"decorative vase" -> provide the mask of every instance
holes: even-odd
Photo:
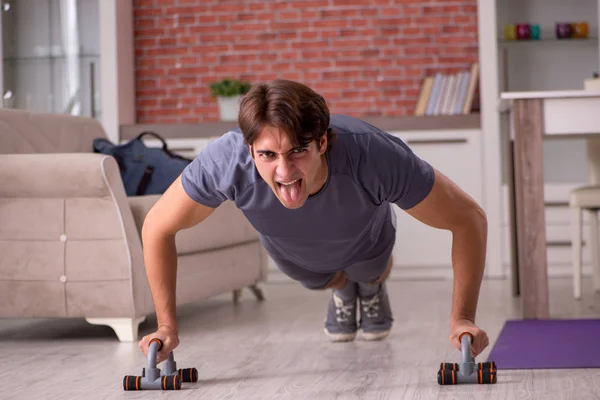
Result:
[[[509,24],[505,25],[505,40],[510,41],[512,41],[517,39],[516,26],[515,24]]]
[[[242,95],[236,95],[238,96],[224,97],[217,97],[218,106],[219,110],[219,117],[221,121],[237,121],[239,112],[239,105]]]
[[[570,38],[571,34],[572,28],[570,23],[557,23],[556,26],[556,38],[559,39],[565,39]]]
[[[531,38],[533,40],[540,40],[540,28],[539,24],[532,24],[531,26],[530,24]]]
[[[517,34],[517,38],[520,40],[527,40],[531,38],[531,32],[530,25],[527,23],[520,23],[516,25]]]
[[[571,37],[574,38],[587,38],[588,36],[588,26],[587,22],[576,22],[571,24]]]

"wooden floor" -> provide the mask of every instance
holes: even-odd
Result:
[[[234,308],[228,295],[180,309],[181,343],[174,353],[179,367],[196,367],[199,371],[200,382],[184,384],[184,390],[176,392],[122,392],[123,375],[139,375],[146,362],[136,343],[119,343],[109,328],[91,325],[81,320],[0,321],[0,399],[176,399],[490,399],[600,399],[600,370],[582,369],[565,370],[501,371],[496,385],[466,385],[442,387],[437,385],[436,374],[440,361],[458,361],[460,354],[449,345],[447,329],[452,287],[450,281],[424,282],[389,282],[389,290],[396,321],[392,334],[384,342],[370,343],[357,341],[343,344],[329,343],[321,330],[328,292],[310,292],[297,285],[283,284],[264,285],[267,301],[258,304],[246,290],[240,305]],[[483,284],[478,320],[481,327],[487,330],[493,344],[505,320],[519,316],[517,302],[511,298],[508,281],[487,281]],[[588,280],[584,285],[584,299],[579,302],[572,300],[570,279],[552,279],[551,284],[551,312],[553,317],[600,317],[600,295],[593,295]],[[150,319],[142,325],[142,335],[151,332],[156,320]],[[484,360],[491,349],[491,345],[479,359]]]

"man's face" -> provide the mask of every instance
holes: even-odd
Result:
[[[327,165],[324,154],[327,147],[327,139],[325,134],[320,141],[320,147],[314,140],[306,147],[294,147],[290,142],[286,134],[275,127],[266,127],[257,137],[250,149],[258,171],[261,176],[269,185],[276,196],[285,207],[291,209],[300,208],[311,194],[318,192],[324,184],[327,178]]]

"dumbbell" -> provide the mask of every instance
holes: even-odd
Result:
[[[450,363],[442,362],[437,374],[438,384],[443,385],[470,384],[492,384],[497,382],[497,372],[496,363],[493,361],[481,363],[476,363],[471,351],[471,345],[473,338],[472,334],[465,332],[460,335],[459,339],[461,343],[461,353],[462,357],[460,363]]]
[[[161,340],[157,338],[153,338],[149,343],[148,354],[148,367],[142,369],[141,376],[126,375],[123,379],[123,387],[125,391],[134,390],[180,390],[183,382],[196,382],[198,379],[198,373],[196,368],[186,368],[178,370],[174,359],[173,352],[170,352],[168,360],[164,360],[164,372],[156,366],[157,353],[162,349],[163,344]]]

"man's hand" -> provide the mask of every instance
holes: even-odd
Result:
[[[150,341],[154,338],[160,339],[163,343],[161,350],[157,354],[156,364],[168,359],[170,352],[176,348],[179,344],[178,332],[175,330],[167,326],[160,326],[157,331],[142,338],[139,343],[139,347],[146,357],[148,357],[148,350]]]
[[[489,340],[486,332],[478,327],[472,322],[464,319],[451,322],[450,329],[451,333],[449,338],[451,342],[459,351],[461,350],[460,335],[465,332],[471,333],[473,337],[473,341],[471,344],[472,356],[475,357],[481,353],[489,344]]]

